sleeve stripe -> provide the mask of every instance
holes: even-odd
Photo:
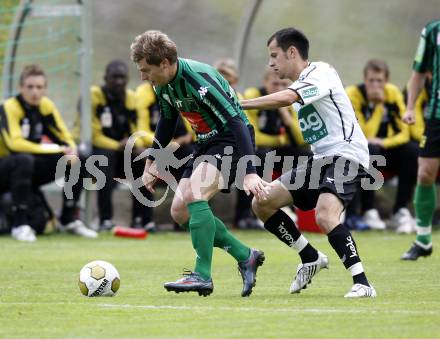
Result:
[[[312,73],[315,69],[316,71],[317,66],[315,65],[313,65],[311,70],[306,74],[302,77],[305,79],[306,78],[310,75],[311,71]]]
[[[220,87],[216,81],[210,76],[206,73],[198,73],[208,82],[222,95],[224,99],[230,103],[232,106],[233,104],[231,98],[225,93],[224,89]]]
[[[216,90],[226,101],[230,106],[235,115],[227,110],[224,103],[216,94],[209,90],[204,96],[217,108],[216,110],[212,109],[218,116],[220,120],[228,120],[229,118],[240,114],[235,109],[235,107],[232,102],[230,98],[220,86],[208,74],[204,73],[197,73],[202,76],[204,80],[211,84]],[[190,73],[183,71],[182,75],[186,74],[185,76],[196,91],[205,84],[197,81]],[[218,107],[224,108],[221,113],[218,109]],[[206,78],[202,75],[206,74]]]
[[[297,90],[297,89],[290,87],[286,88],[294,92],[298,95],[299,99],[300,99],[299,102],[302,105],[304,105],[304,102],[301,96]]]

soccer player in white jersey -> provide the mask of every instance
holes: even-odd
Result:
[[[305,141],[311,145],[314,156],[299,162],[297,167],[287,172],[271,184],[268,196],[265,200],[254,198],[253,208],[258,217],[263,220],[265,228],[299,253],[302,263],[298,265],[295,279],[290,288],[290,293],[298,293],[308,285],[315,274],[329,265],[327,256],[315,249],[299,231],[293,221],[279,208],[293,204],[304,211],[316,208],[316,221],[343,263],[346,269],[350,271],[353,278],[353,286],[345,296],[349,298],[376,297],[376,291],[368,281],[352,235],[340,222],[340,217],[345,207],[352,199],[369,165],[369,155],[367,141],[358,124],[350,101],[345,93],[342,83],[335,69],[325,62],[308,62],[309,41],[302,32],[294,28],[285,28],[273,34],[268,41],[269,65],[283,79],[292,79],[293,83],[288,89],[254,99],[240,101],[244,109],[273,109],[294,104]]]

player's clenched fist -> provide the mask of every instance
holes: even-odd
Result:
[[[157,169],[156,164],[155,162],[151,160],[147,160],[145,165],[144,172],[142,178],[142,180],[148,191],[154,193],[154,186],[158,179],[158,173]]]

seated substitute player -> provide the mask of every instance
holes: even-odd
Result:
[[[424,85],[429,73],[432,73],[432,81],[430,89],[431,96],[425,115],[425,130],[419,148],[417,183],[414,201],[416,216],[416,225],[417,237],[411,248],[401,256],[401,260],[416,260],[421,256],[425,257],[431,255],[433,250],[432,241],[432,221],[436,205],[436,189],[435,182],[439,168],[440,150],[440,66],[438,61],[440,57],[439,35],[440,27],[440,18],[427,24],[422,31],[413,66],[413,70],[408,87],[407,109],[403,119],[409,124],[414,124],[416,118],[415,105],[418,94]]]
[[[100,230],[109,230],[114,226],[113,221],[112,193],[116,185],[115,177],[124,177],[124,149],[131,134],[139,130],[139,119],[137,110],[135,93],[127,88],[128,78],[128,65],[122,61],[114,60],[106,66],[103,86],[92,86],[91,90],[92,112],[92,132],[93,154],[105,156],[108,160],[108,165],[97,166],[104,174],[106,178],[104,187],[98,191],[97,199],[100,222]],[[155,229],[152,207],[145,206],[132,195],[132,221],[131,226],[137,228],[144,228],[150,231]],[[144,161],[132,161],[133,174],[136,179],[143,174]],[[139,154],[148,145],[144,145],[142,139],[138,138],[134,147],[134,156]],[[143,187],[139,191],[152,202],[154,196]]]
[[[265,228],[275,235],[281,241],[298,251],[302,262],[298,267],[295,279],[290,288],[290,293],[298,293],[310,283],[313,276],[328,265],[328,257],[311,246],[292,221],[280,208],[294,204],[302,210],[309,210],[316,207],[316,220],[322,231],[327,234],[329,242],[341,259],[346,269],[351,272],[354,284],[345,297],[351,298],[368,297],[376,297],[376,291],[369,283],[365,274],[353,236],[340,222],[341,213],[352,198],[360,181],[369,165],[369,158],[367,142],[361,130],[337,72],[326,62],[308,62],[309,41],[302,32],[294,28],[285,28],[273,34],[268,40],[269,64],[282,79],[288,78],[294,81],[290,87],[282,91],[258,98],[240,101],[244,109],[278,108],[295,103],[301,129],[305,141],[311,144],[314,157],[290,171],[271,183],[267,199],[263,200],[258,196],[253,199],[253,209],[264,223]],[[301,187],[292,187],[292,181],[303,178]],[[345,171],[353,172],[346,182]]]
[[[47,87],[47,78],[43,69],[37,65],[28,65],[23,70],[20,76],[20,92],[17,96],[7,99],[0,108],[1,116],[1,134],[0,153],[11,153],[16,157],[20,154],[21,163],[20,170],[22,177],[21,185],[27,186],[26,190],[29,192],[29,185],[35,188],[54,181],[56,177],[57,162],[65,155],[78,156],[76,145],[61,116],[54,103],[45,95]],[[86,227],[81,220],[76,219],[78,201],[82,190],[83,183],[81,179],[84,175],[85,168],[81,165],[80,178],[72,187],[73,198],[67,198],[65,189],[63,193],[63,205],[60,220],[62,230],[88,238],[97,238],[96,232]],[[49,137],[51,143],[43,142],[43,136]],[[24,210],[33,206],[26,206],[26,201],[22,201]],[[27,228],[22,228],[28,232],[28,239],[32,238]]]
[[[185,227],[189,227],[193,246],[197,254],[194,272],[186,272],[181,280],[163,285],[167,290],[176,292],[195,291],[202,295],[209,295],[213,290],[211,275],[211,267],[213,247],[223,248],[236,259],[243,279],[242,297],[250,295],[255,284],[257,268],[264,263],[264,252],[249,248],[237,240],[227,229],[221,220],[215,217],[207,201],[234,180],[238,159],[245,155],[253,155],[253,131],[239,105],[235,93],[228,83],[213,67],[193,60],[178,58],[176,45],[167,35],[159,31],[148,31],[136,37],[131,46],[131,56],[140,71],[142,80],[149,80],[155,88],[161,111],[161,116],[156,128],[153,149],[157,150],[168,145],[172,139],[179,114],[183,115],[190,123],[197,136],[198,142],[193,158],[188,161],[172,202],[171,211],[174,220]],[[261,197],[266,195],[265,183],[255,173],[255,168],[250,164],[246,169],[243,186],[245,190]],[[148,189],[152,190],[161,170],[153,156],[159,152],[154,152],[146,162],[143,180]],[[232,163],[229,171],[220,172],[222,158],[228,153]],[[202,160],[209,156],[210,160],[215,160],[216,164]]]
[[[417,143],[410,140],[410,129],[401,119],[405,111],[405,105],[402,94],[399,88],[393,84],[388,82],[389,76],[389,68],[385,61],[378,59],[371,59],[366,64],[363,71],[364,82],[356,86],[350,86],[345,89],[350,99],[362,130],[367,138],[370,155],[384,155],[387,164],[384,168],[397,173],[398,179],[398,184],[391,222],[398,233],[411,233],[415,227],[415,222],[410,212],[407,208],[411,200],[416,182],[417,164]],[[385,229],[385,223],[380,217],[378,211],[374,207],[375,190],[363,190],[360,192],[361,198],[361,205],[365,223],[374,229]]]

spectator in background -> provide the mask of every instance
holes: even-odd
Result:
[[[367,62],[364,68],[364,82],[356,86],[347,87],[346,91],[353,105],[359,123],[368,141],[370,155],[384,155],[387,162],[385,169],[397,173],[398,179],[397,192],[393,209],[392,223],[400,233],[409,233],[414,230],[415,222],[407,207],[411,200],[415,185],[417,169],[417,144],[410,141],[410,132],[408,126],[402,122],[402,118],[405,108],[402,93],[396,86],[388,82],[389,78],[389,67],[383,60],[374,59]],[[361,192],[361,203],[365,223],[374,229],[385,229],[385,224],[374,207],[375,190],[366,190]]]
[[[263,176],[264,162],[267,152],[276,151],[276,156],[294,156],[296,160],[298,156],[304,155],[311,156],[312,154],[305,145],[301,132],[296,112],[290,106],[275,109],[249,110],[245,111],[251,124],[253,125],[255,131],[256,151],[256,155],[262,160],[262,165],[257,168],[257,172],[261,177]],[[286,88],[290,85],[291,81],[287,79],[280,79],[278,75],[270,68],[265,68],[262,86],[249,88],[244,93],[244,99],[251,99],[277,92]],[[262,227],[263,225],[260,220],[256,219],[251,212],[251,205],[252,197],[246,196],[240,189],[236,211],[236,224],[240,228],[249,228]],[[275,162],[271,180],[276,178],[282,173],[283,161]],[[296,220],[296,216],[289,207],[284,207],[285,211]],[[297,166],[295,161],[292,166]]]
[[[413,66],[413,70],[408,87],[407,111],[404,116],[404,121],[409,124],[414,124],[417,120],[415,109],[416,98],[424,85],[428,74],[432,72],[432,82],[430,88],[431,95],[425,117],[425,130],[420,143],[418,163],[417,184],[414,201],[417,225],[416,224],[417,235],[416,240],[409,250],[402,255],[401,260],[416,260],[421,256],[425,257],[431,255],[433,250],[432,243],[432,220],[436,205],[436,189],[435,182],[439,168],[440,148],[440,68],[439,61],[440,57],[439,38],[440,18],[427,24],[422,31]]]
[[[92,86],[91,90],[92,112],[92,132],[93,154],[105,156],[108,160],[108,165],[99,165],[98,167],[105,175],[106,179],[104,187],[98,191],[98,207],[100,223],[99,230],[108,230],[114,227],[113,218],[112,193],[116,185],[115,177],[125,177],[124,168],[124,149],[131,134],[139,130],[139,118],[137,110],[135,93],[127,88],[128,78],[128,65],[122,61],[114,60],[106,66],[103,86]],[[144,228],[150,231],[155,229],[151,207],[145,206],[132,195],[132,219],[131,226],[135,228]],[[134,179],[142,176],[145,161],[132,161],[132,168]],[[138,138],[134,146],[133,158],[144,150],[144,141]],[[153,195],[142,186],[140,190],[144,197],[152,201]]]
[[[78,153],[76,145],[61,116],[55,105],[49,98],[45,96],[47,88],[47,78],[43,69],[37,65],[28,65],[22,71],[19,82],[20,88],[18,96],[7,99],[0,108],[1,120],[1,131],[0,152],[1,156],[0,171],[2,175],[2,191],[8,185],[11,190],[16,208],[12,234],[15,239],[23,241],[36,241],[34,230],[29,227],[26,213],[33,207],[29,205],[29,198],[32,190],[55,180],[58,161],[65,155],[77,157]],[[73,198],[68,198],[64,190],[62,211],[60,219],[61,225],[61,230],[89,238],[97,238],[96,232],[86,227],[81,221],[76,219],[77,213],[77,205],[82,189],[82,179],[72,186]],[[84,175],[82,166],[80,178]]]
[[[234,89],[236,93],[240,100],[242,98],[242,94],[237,91],[237,87],[239,80],[239,72],[237,66],[234,61],[230,58],[224,58],[217,60],[214,64],[214,66],[223,76],[229,83],[232,88]]]
[[[160,108],[152,85],[148,82],[144,82],[136,88],[136,104],[138,115],[138,128],[146,134],[142,139],[144,147],[151,147],[154,139],[154,135],[160,116]],[[179,116],[178,119],[173,141],[179,144],[180,146],[174,153],[177,159],[182,159],[191,154],[193,149],[192,144],[195,135],[191,132],[191,127],[188,122]],[[170,168],[171,172],[175,177],[177,182],[179,181],[183,173],[183,168],[176,169]],[[184,230],[176,223],[174,223],[174,230],[179,231]]]

